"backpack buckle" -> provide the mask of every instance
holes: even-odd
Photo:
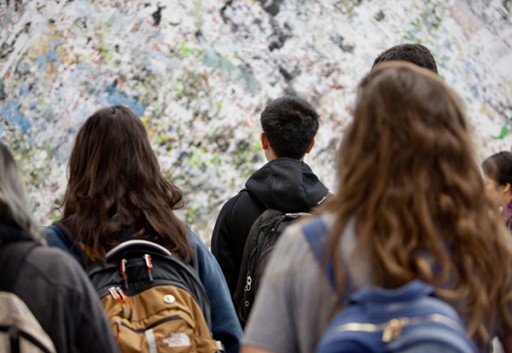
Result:
[[[399,337],[403,328],[403,327],[407,326],[409,322],[409,318],[397,318],[389,321],[386,325],[383,330],[382,339],[383,342],[389,342]]]

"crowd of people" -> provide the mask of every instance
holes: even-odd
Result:
[[[22,178],[6,145],[0,147],[0,202],[2,251],[16,257],[13,244],[26,240],[42,244],[26,254],[17,269],[2,259],[2,272],[17,271],[16,279],[7,290],[22,299],[54,343],[57,352],[117,352],[116,332],[104,313],[98,297],[84,270],[92,263],[102,261],[113,248],[130,240],[147,240],[163,246],[193,268],[202,283],[211,307],[211,334],[227,352],[314,352],[341,299],[358,289],[373,286],[394,290],[418,279],[433,287],[437,296],[455,309],[462,319],[466,332],[479,352],[490,352],[492,339],[498,337],[505,352],[512,352],[512,257],[509,232],[512,222],[512,152],[501,152],[490,157],[479,166],[469,132],[470,128],[460,99],[437,73],[436,61],[428,49],[420,44],[402,44],[388,49],[376,58],[373,67],[359,84],[352,120],[337,151],[336,192],[330,191],[303,160],[314,147],[320,119],[313,106],[300,97],[284,96],[271,101],[261,113],[261,145],[268,161],[247,180],[244,188],[224,204],[215,223],[210,251],[189,225],[178,218],[174,211],[183,205],[181,189],[163,176],[143,123],[125,106],[113,106],[96,111],[79,129],[70,158],[67,188],[61,204],[62,219],[40,231],[30,215]],[[240,322],[235,297],[248,236],[254,223],[269,208],[286,213],[303,212],[310,213],[285,229],[278,241],[267,266],[248,323]],[[304,233],[313,224],[321,224],[325,230],[327,245],[319,263]],[[324,273],[324,265],[331,265],[335,283],[331,284]]]

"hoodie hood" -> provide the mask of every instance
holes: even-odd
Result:
[[[253,196],[257,198],[268,208],[273,208],[285,212],[302,212],[307,211],[321,203],[326,197],[328,193],[328,189],[324,185],[312,171],[310,167],[304,162],[294,159],[282,157],[269,162],[253,174],[246,183],[246,188]]]

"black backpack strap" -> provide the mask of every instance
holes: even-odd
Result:
[[[0,228],[0,290],[5,291],[11,291],[15,284],[19,275],[19,269],[23,264],[31,251],[41,244],[16,229],[8,227],[2,226]]]

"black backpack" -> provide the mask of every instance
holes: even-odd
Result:
[[[285,213],[281,211],[273,209],[266,209],[256,220],[253,224],[249,232],[244,248],[240,273],[236,289],[234,295],[234,301],[240,323],[245,326],[251,310],[267,263],[274,247],[283,230],[292,222],[301,217],[309,215],[309,213]]]

